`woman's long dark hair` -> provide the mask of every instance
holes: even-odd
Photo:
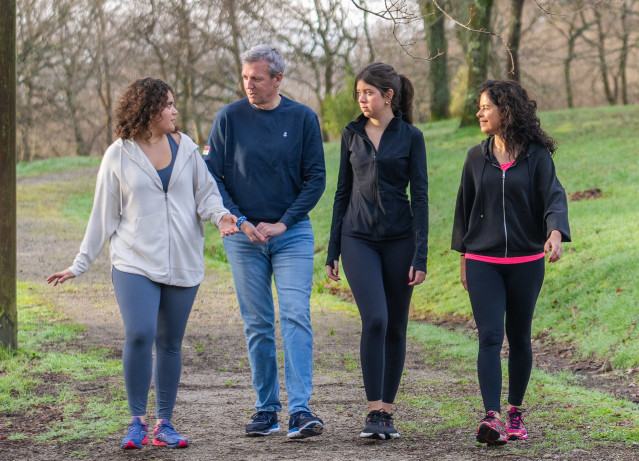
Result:
[[[387,64],[376,62],[368,65],[359,72],[355,80],[353,97],[357,100],[357,82],[362,81],[378,89],[383,95],[387,93],[389,89],[393,89],[394,95],[391,101],[391,107],[394,113],[401,112],[402,119],[408,123],[413,124],[413,105],[414,89],[410,80],[406,77],[397,73],[393,67]]]
[[[504,141],[507,152],[516,158],[526,154],[528,147],[533,143],[539,144],[549,150],[552,156],[557,148],[555,140],[546,133],[541,127],[540,119],[536,115],[537,104],[535,100],[530,99],[525,89],[518,82],[510,80],[487,80],[479,86],[479,96],[485,92],[498,109],[501,116],[500,136]]]

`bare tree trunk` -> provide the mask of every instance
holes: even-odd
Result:
[[[435,121],[450,118],[450,90],[448,82],[450,81],[448,70],[448,44],[445,27],[445,19],[442,13],[428,0],[420,0],[419,2],[426,32],[429,51],[429,56],[436,56],[441,53],[443,53],[429,63],[430,67],[428,79],[430,90],[430,117],[431,121]]]
[[[369,63],[375,62],[375,53],[373,43],[371,38],[370,33],[368,22],[368,15],[369,15],[368,11],[364,10],[363,18],[364,17],[363,25],[369,57]],[[360,3],[365,7],[365,2],[362,0]]]
[[[242,81],[242,66],[240,45],[241,33],[238,24],[236,12],[236,0],[224,0],[223,6],[226,14],[228,23],[231,29],[231,37],[232,41],[231,50],[234,65],[233,68],[237,78],[236,94],[238,98],[243,98],[245,94]]]
[[[98,59],[101,69],[98,69],[97,75],[98,85],[98,90],[103,107],[105,111],[104,123],[105,139],[105,149],[113,143],[113,106],[111,66],[109,58],[109,48],[107,44],[107,23],[104,11],[104,1],[98,0],[94,5],[94,14],[97,18],[97,30],[98,34],[97,38],[98,42],[97,52],[99,53]]]
[[[618,73],[621,80],[621,97],[623,105],[629,105],[627,90],[627,65],[629,49],[629,38],[630,32],[628,22],[628,17],[632,12],[632,8],[634,4],[634,0],[630,1],[625,0],[622,5],[621,18],[622,35],[621,38],[622,46],[621,44],[619,67]]]
[[[603,30],[603,26],[600,12],[596,9],[594,9],[595,21],[597,28],[598,35],[597,48],[599,59],[599,65],[606,98],[610,105],[614,105],[616,102],[616,88],[614,93],[610,85],[608,68],[606,58],[605,40],[606,36]]]
[[[15,350],[17,349],[17,299],[16,276],[17,262],[16,251],[17,247],[16,200],[16,72],[16,0],[5,1],[0,11],[0,28],[3,32],[3,37],[0,41],[0,266],[4,274],[0,277],[0,346]]]
[[[487,69],[490,44],[490,35],[486,33],[473,33],[466,54],[466,61],[468,65],[468,84],[460,126],[463,127],[472,125],[476,123],[476,115],[477,109],[476,102],[478,98],[477,88],[487,78]],[[473,0],[471,8],[471,20],[469,25],[472,29],[490,31],[491,11],[494,0]]]
[[[509,27],[508,42],[511,49],[513,70],[507,74],[509,78],[516,81],[521,81],[521,73],[519,59],[519,51],[521,39],[522,15],[523,7],[525,0],[511,0],[511,14]],[[510,59],[507,64],[506,69],[510,68],[511,64]]]

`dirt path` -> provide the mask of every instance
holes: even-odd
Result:
[[[622,446],[592,451],[577,450],[569,453],[557,453],[552,447],[536,449],[534,458],[526,453],[527,442],[511,444],[497,451],[475,446],[473,428],[431,430],[442,423],[442,419],[433,408],[407,404],[412,397],[432,394],[433,399],[462,399],[469,393],[477,393],[474,376],[452,371],[448,364],[427,365],[421,346],[409,343],[406,366],[395,417],[404,436],[391,442],[367,441],[358,437],[365,415],[364,391],[358,362],[359,320],[356,315],[313,306],[316,367],[312,408],[325,421],[326,429],[322,436],[300,441],[289,441],[285,436],[288,418],[286,411],[281,414],[282,432],[265,438],[247,438],[243,434],[255,400],[241,321],[229,274],[208,272],[198,294],[184,343],[184,366],[174,418],[177,428],[191,440],[189,449],[175,451],[148,446],[141,451],[123,452],[118,449],[128,417],[122,413],[122,430],[106,437],[63,444],[45,444],[27,440],[0,443],[0,459],[58,460],[71,458],[74,453],[84,453],[79,459],[92,460],[146,459],[233,460],[375,460],[382,459],[405,460],[476,460],[488,458],[528,460],[538,459],[585,460],[631,460],[637,452]],[[22,181],[19,186],[18,276],[21,280],[44,285],[45,276],[70,264],[80,242],[82,230],[68,229],[64,220],[41,211],[52,207],[61,194],[38,194],[38,198],[25,199],[27,188],[36,187],[53,191],[92,187],[96,169],[82,169],[70,174],[46,176]],[[108,250],[104,252],[87,274],[65,285],[74,287],[61,290],[46,288],[54,304],[74,321],[87,326],[79,346],[103,345],[119,357],[124,339],[120,316],[109,279]],[[121,380],[97,384],[97,392],[107,392],[99,386],[122,386]],[[532,421],[530,431],[539,435],[545,430]]]

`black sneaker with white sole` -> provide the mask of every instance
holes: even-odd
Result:
[[[305,438],[322,434],[324,428],[322,420],[313,413],[306,411],[298,411],[290,416],[289,423],[289,430],[286,437],[296,439]]]
[[[252,422],[246,426],[246,432],[247,436],[265,436],[279,431],[279,427],[276,412],[263,411],[259,411],[251,416]]]
[[[384,428],[384,432],[387,438],[397,438],[401,435],[394,426],[394,420],[392,417],[392,413],[388,413],[382,410],[382,423]]]
[[[373,410],[367,415],[366,420],[365,426],[361,433],[360,432],[360,437],[365,438],[370,438],[384,440],[387,438],[384,426],[384,417],[381,411],[377,410]]]

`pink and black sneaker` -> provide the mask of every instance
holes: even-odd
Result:
[[[527,431],[525,427],[522,414],[524,410],[520,408],[511,407],[507,415],[507,419],[506,432],[509,440],[524,440],[528,438]]]
[[[502,422],[496,417],[496,413],[493,411],[489,411],[481,421],[477,430],[476,440],[480,443],[485,443],[488,445],[504,445],[507,441],[507,437],[506,430]]]

